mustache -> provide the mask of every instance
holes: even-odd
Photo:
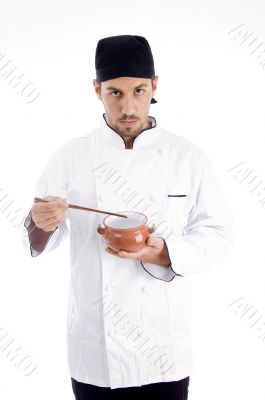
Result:
[[[138,118],[136,117],[131,116],[129,117],[125,117],[120,119],[121,121],[132,120],[138,120]]]

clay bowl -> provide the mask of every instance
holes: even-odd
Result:
[[[115,251],[123,250],[130,253],[139,251],[140,249],[144,247],[147,240],[151,233],[155,232],[155,226],[149,227],[147,225],[147,215],[138,212],[128,211],[124,211],[121,213],[127,215],[128,218],[121,218],[116,216],[110,215],[104,218],[103,223],[104,226],[98,225],[97,230],[98,233],[103,235],[104,241],[109,247]]]

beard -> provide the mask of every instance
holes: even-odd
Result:
[[[122,127],[119,125],[115,125],[114,128],[116,132],[123,136],[129,137],[133,137],[137,136],[144,130],[144,126],[145,124],[138,120],[137,121],[134,125],[130,126],[126,126]]]

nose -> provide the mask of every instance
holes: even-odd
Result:
[[[128,96],[126,97],[123,98],[123,99],[121,112],[125,115],[134,115],[136,110],[135,111],[134,99],[132,97]]]

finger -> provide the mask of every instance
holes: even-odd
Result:
[[[42,199],[49,202],[53,201],[57,201],[58,202],[67,200],[66,198],[57,196],[47,196]]]
[[[60,198],[58,199],[53,199],[48,201],[42,202],[38,202],[39,205],[42,205],[48,207],[61,206],[67,204],[68,204],[68,202],[66,198]]]
[[[107,248],[106,246],[105,251],[113,255],[117,255],[116,256],[118,255],[117,252],[116,252],[110,248],[108,246]]]
[[[49,195],[49,196],[44,197],[44,200],[50,200],[48,201],[53,200],[58,200],[61,198],[58,196],[53,196]]]
[[[105,250],[106,251],[111,254],[119,257],[126,258],[136,259],[136,257],[135,256],[131,256],[133,255],[131,254],[138,255],[138,253],[130,253],[120,250],[122,251],[117,251],[117,252],[110,248],[111,247],[106,247]]]
[[[58,215],[58,210],[51,210],[47,211],[33,210],[33,216],[38,216],[38,220],[41,221],[43,221],[49,218],[53,218]]]
[[[35,225],[39,228],[44,230],[52,226],[57,226],[59,224],[58,221],[53,219],[54,220],[52,220],[48,222],[47,221],[43,222],[35,222]]]
[[[149,246],[161,249],[163,246],[164,245],[163,240],[162,238],[154,237],[150,236],[147,240],[146,244]]]
[[[65,201],[61,201],[55,200],[57,201],[41,202],[35,203],[35,208],[38,209],[38,212],[45,213],[45,212],[58,211],[58,209],[62,209],[70,207],[69,206],[66,200]]]
[[[45,218],[38,218],[37,221],[38,224],[43,224],[44,226],[44,224],[48,225],[46,224],[51,224],[57,222],[58,218],[56,216],[52,216],[48,218],[47,217]]]
[[[138,260],[145,256],[146,256],[148,250],[146,249],[146,245],[145,247],[140,250],[141,251],[135,252],[131,252],[133,253],[127,252],[122,250],[118,252],[118,255],[123,258],[127,258],[131,259]]]
[[[52,231],[54,231],[58,225],[54,224],[50,224],[43,226],[41,229],[47,232]]]

